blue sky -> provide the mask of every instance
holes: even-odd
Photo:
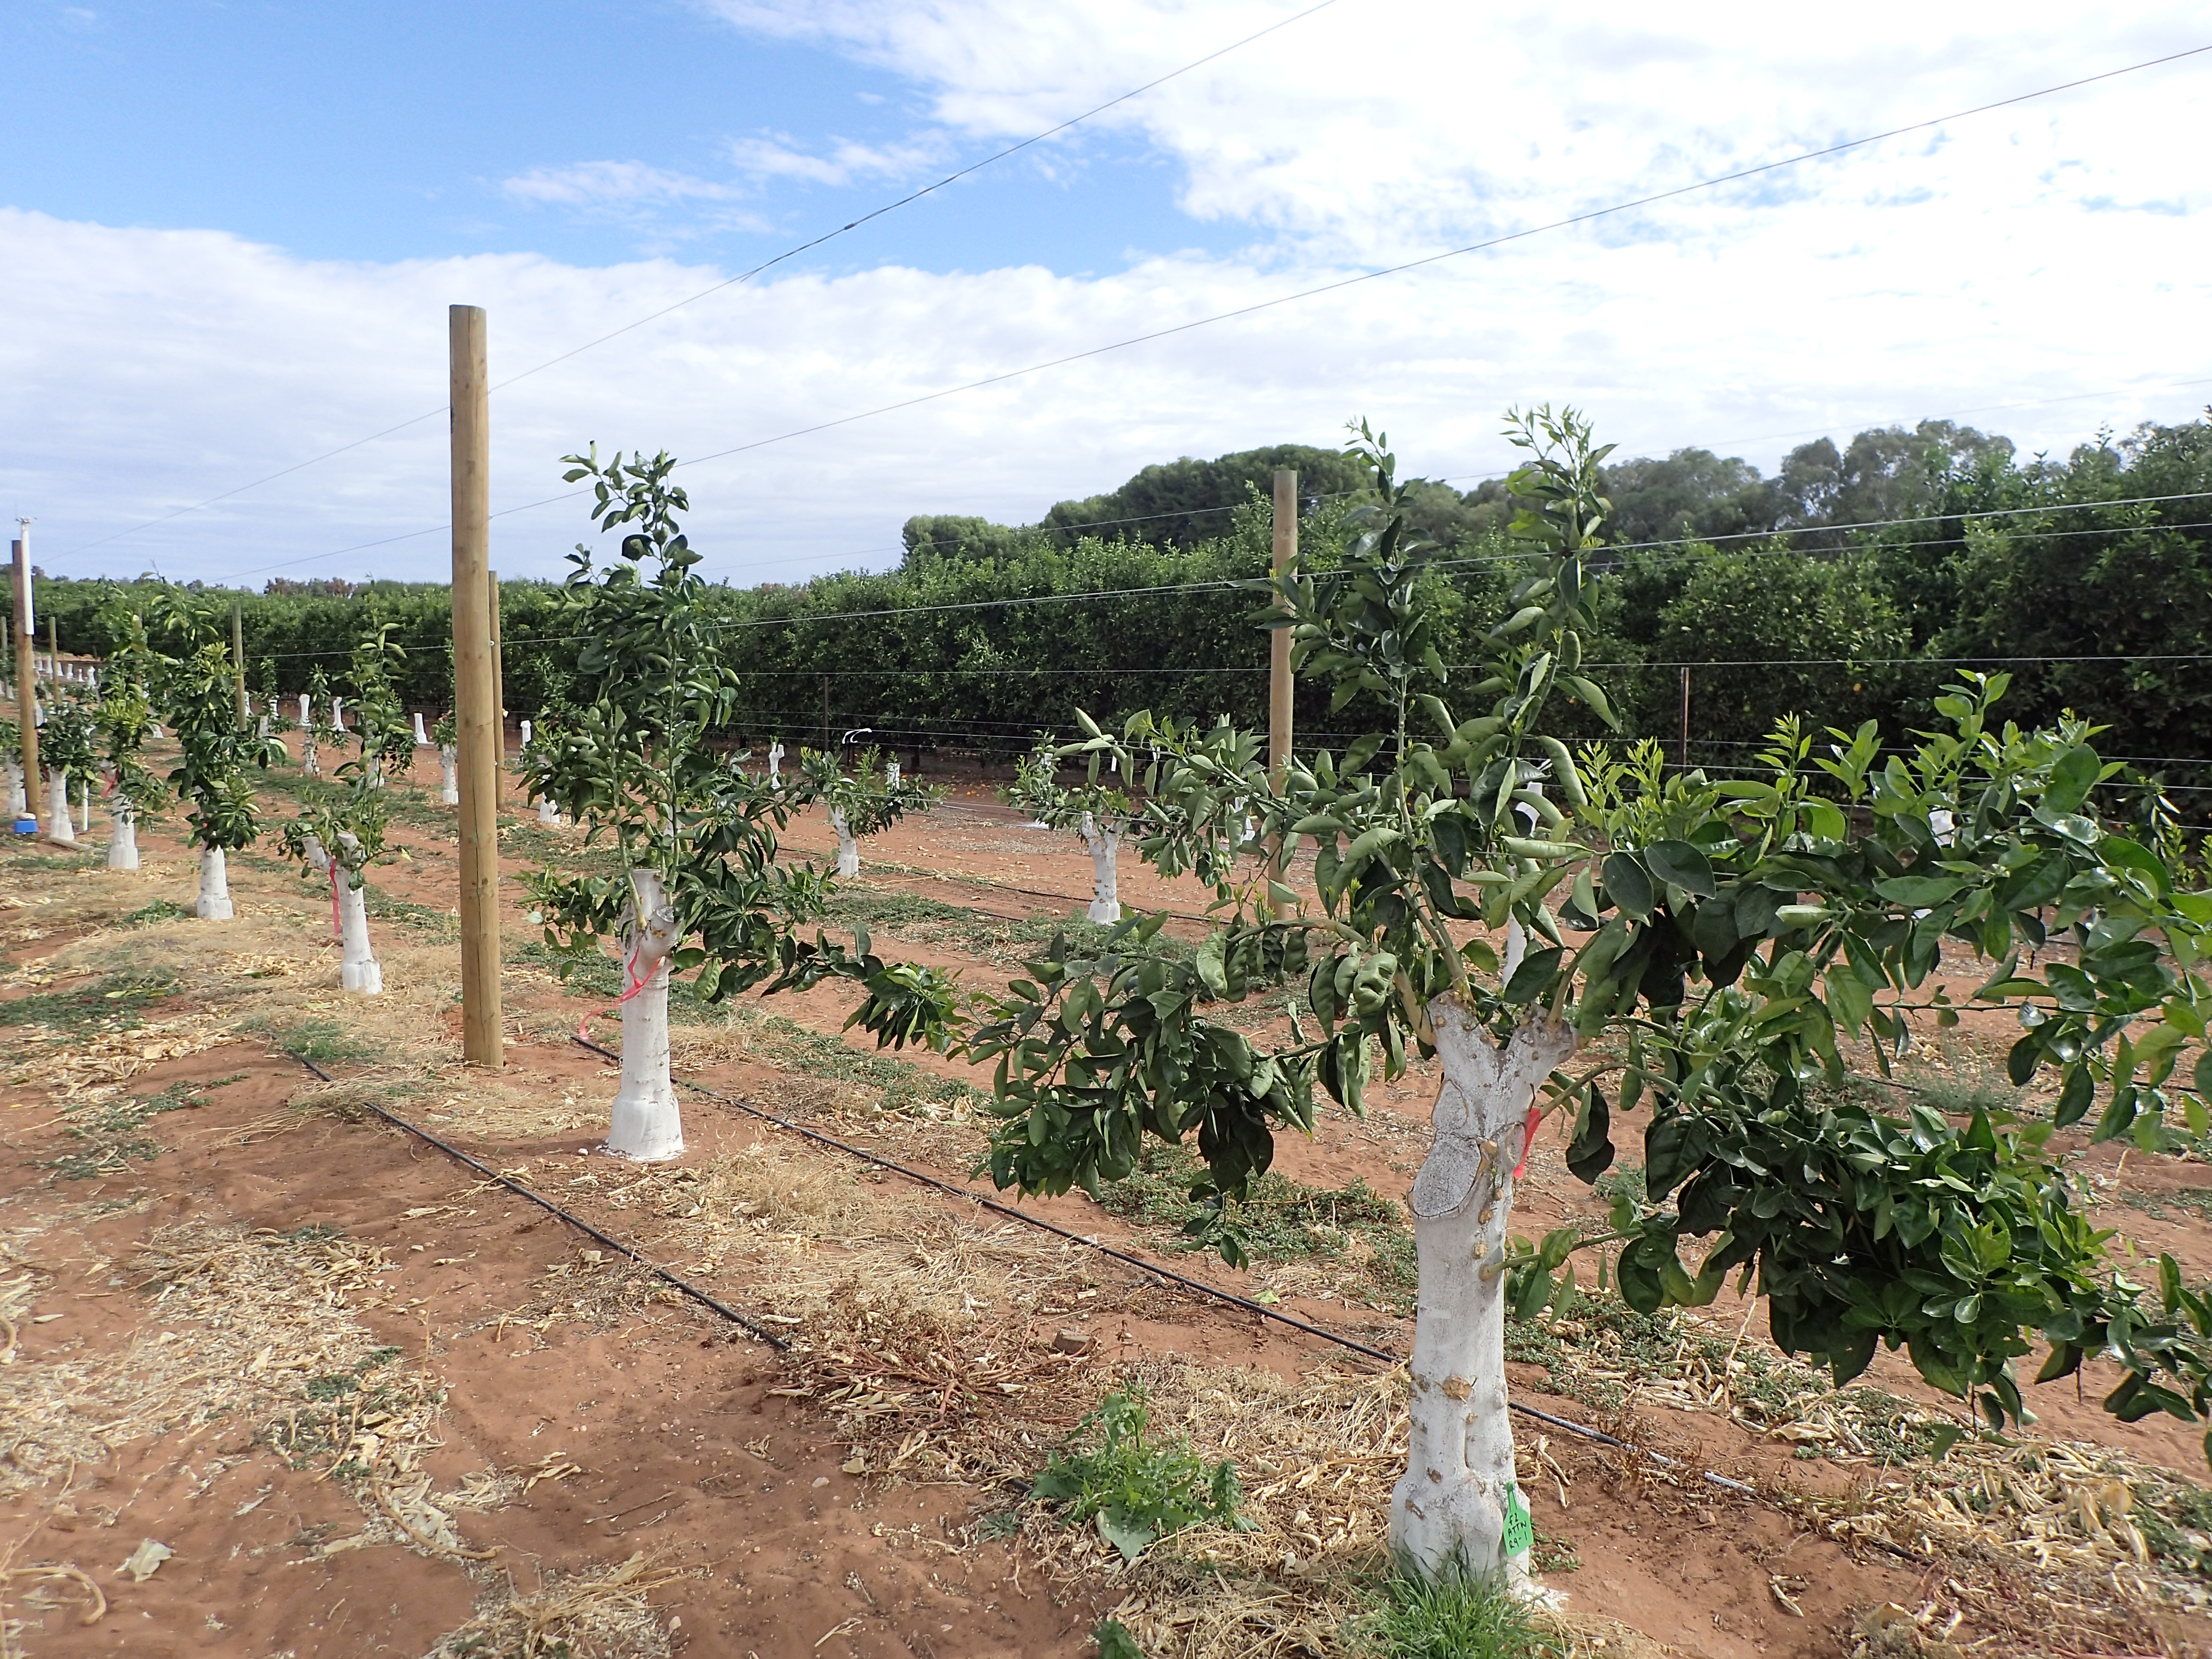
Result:
[[[438,577],[446,556],[444,423],[432,418],[251,489],[238,487],[441,406],[446,305],[487,306],[496,380],[686,297],[781,248],[1298,11],[1298,0],[693,0],[659,4],[19,4],[0,17],[10,79],[10,140],[0,159],[1,507],[34,516],[40,562],[70,574],[164,573],[257,583],[270,574]],[[908,514],[957,511],[1023,521],[1159,459],[1287,441],[1330,444],[1354,414],[1389,427],[1408,470],[1462,479],[1503,471],[1502,411],[1538,399],[1578,403],[1631,454],[1699,444],[1771,466],[1802,436],[1965,410],[2030,448],[2063,448],[2107,425],[2189,418],[2204,401],[2206,57],[1911,134],[1781,173],[703,465],[689,477],[710,573],[738,582],[892,562]],[[1682,15],[1609,0],[1565,15],[1541,4],[1341,0],[1047,145],[497,394],[494,502],[501,569],[552,575],[580,526],[551,495],[562,453],[586,443],[720,452],[1577,211],[2212,41],[2199,8],[2156,3],[2105,18],[2057,5],[1866,3],[1841,35],[1824,18],[1723,4]]]
[[[902,183],[937,162],[947,172],[993,147],[936,133],[925,102],[898,75],[811,46],[743,32],[689,5],[581,5],[568,0],[471,0],[463,4],[173,3],[15,6],[0,26],[0,47],[13,68],[11,137],[0,173],[9,203],[66,219],[163,228],[216,227],[306,259],[384,261],[524,251],[599,266],[663,250],[739,267],[835,224],[853,205],[857,186],[746,173],[731,163],[732,143],[766,139],[811,155],[843,143],[916,151],[918,165],[890,177]],[[982,174],[809,258],[809,267],[840,272],[892,259],[933,270],[974,270],[1034,259],[1064,272],[1118,268],[1145,253],[1235,245],[1235,237],[1174,211],[1172,163],[1140,138],[1093,131]],[[535,169],[614,157],[736,192],[680,215],[568,210],[501,189]],[[893,195],[879,173],[858,189]]]

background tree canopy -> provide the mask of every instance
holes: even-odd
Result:
[[[2194,821],[2212,804],[2211,676],[2212,561],[2212,424],[2203,420],[2084,444],[2063,459],[2019,457],[2008,440],[1941,421],[1863,431],[1841,448],[1825,438],[1791,450],[1774,475],[1700,449],[1614,462],[1603,475],[1612,501],[1590,668],[1636,732],[1679,740],[1682,664],[1691,664],[1691,761],[1717,772],[1735,766],[1787,710],[1844,726],[1870,717],[1896,743],[1958,665],[2006,668],[2014,676],[2006,712],[2029,725],[2069,708],[2110,729],[2100,748],[2164,782]],[[1252,624],[1255,596],[1235,588],[1267,568],[1271,473],[1283,465],[1299,470],[1309,557],[1340,542],[1333,527],[1364,489],[1356,466],[1335,452],[1285,445],[1149,466],[1114,491],[1058,503],[1028,527],[959,515],[919,515],[906,525],[906,559],[895,571],[703,592],[714,622],[749,636],[732,738],[821,741],[858,726],[901,751],[967,750],[1012,766],[1042,729],[1071,732],[1078,707],[1108,722],[1144,706],[1199,718],[1264,719],[1266,639]],[[430,585],[277,581],[242,600],[250,678],[296,694],[319,663],[335,672],[361,638],[387,621],[407,654],[399,688],[409,706],[438,711],[451,700],[449,597]],[[1514,507],[1502,482],[1414,481],[1406,488],[1410,526],[1452,551],[1436,570],[1440,649],[1462,663],[1522,572],[1501,534]],[[501,589],[507,702],[514,716],[533,716],[568,688],[576,642],[562,638],[550,584],[508,580]],[[57,620],[64,648],[105,654],[117,645],[100,610],[108,583],[40,580],[38,614]],[[1339,742],[1373,711],[1328,710],[1322,696],[1302,686],[1297,719],[1311,741]]]

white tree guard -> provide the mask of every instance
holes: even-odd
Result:
[[[335,914],[342,951],[340,974],[342,989],[368,995],[380,994],[383,988],[381,968],[374,955],[368,933],[364,887],[354,887],[344,866],[336,863],[314,835],[305,836],[304,852],[307,861],[332,883]],[[349,832],[340,832],[341,847],[349,853],[358,851],[359,841]]]
[[[310,699],[308,693],[302,692],[299,696],[299,716],[298,724],[303,730],[309,725],[311,717]]]
[[[74,845],[77,838],[74,822],[66,774],[46,768],[47,779],[48,814],[47,818],[47,839],[61,844]]]
[[[1121,921],[1122,912],[1118,898],[1117,855],[1121,836],[1120,830],[1109,825],[1102,827],[1091,813],[1083,813],[1079,830],[1094,865],[1094,895],[1086,915],[1093,923],[1110,924]]]
[[[538,822],[543,825],[557,826],[562,821],[560,813],[550,799],[541,797],[537,799],[537,810]]]
[[[842,878],[850,878],[858,875],[860,866],[858,842],[850,830],[844,812],[834,807],[830,811],[830,823],[836,836],[838,844],[837,873]]]
[[[332,726],[342,731],[345,729],[343,715],[343,699],[333,696],[331,704]]]
[[[24,817],[29,810],[22,766],[19,760],[10,759],[3,763],[8,788],[9,813],[11,819]]]
[[[1516,1167],[1526,1158],[1530,1105],[1545,1078],[1575,1051],[1572,1028],[1540,1015],[1498,1048],[1457,1000],[1445,996],[1429,1004],[1443,1079],[1432,1114],[1434,1142],[1409,1194],[1419,1264],[1417,1323],[1411,1363],[1409,1462],[1390,1499],[1390,1539],[1394,1553],[1433,1576],[1461,1555],[1476,1574],[1502,1573],[1523,1594],[1530,1589],[1527,1506],[1516,1486],[1504,1352],[1507,1250]]]
[[[301,761],[303,775],[319,775],[317,744],[313,734],[303,732]]]
[[[414,740],[417,747],[429,746],[429,738],[425,728],[423,714],[420,711],[414,711],[413,715]]]
[[[80,834],[89,834],[91,824],[91,817],[89,796],[89,778],[80,778],[79,790],[77,829]]]
[[[257,729],[257,738],[265,741],[271,736],[271,726],[272,716],[266,712],[258,716]]]
[[[772,788],[780,788],[781,784],[781,763],[786,751],[780,741],[771,743],[767,753],[769,768],[768,779]]]
[[[642,988],[621,1005],[623,1038],[621,1075],[605,1151],[641,1162],[670,1161],[684,1152],[679,1104],[671,1077],[667,1002],[670,975],[668,958],[680,940],[678,918],[656,872],[646,870],[633,872],[633,897],[621,936],[624,951],[624,990],[642,981]]]
[[[439,749],[441,802],[446,805],[457,805],[459,800],[457,775],[457,750],[453,744],[441,744]]]
[[[902,777],[901,764],[895,759],[887,761],[885,771],[886,789],[894,793],[898,790]]]
[[[137,870],[141,866],[136,834],[135,813],[129,799],[118,792],[112,792],[110,797],[111,834],[106,860],[106,867],[112,870]]]
[[[195,904],[195,914],[199,919],[222,921],[233,919],[235,909],[228,888],[226,858],[221,848],[205,848],[201,854],[199,891]]]
[[[341,983],[343,989],[368,995],[380,994],[384,986],[381,968],[374,955],[370,943],[365,903],[365,886],[354,886],[342,865],[337,867],[337,888],[342,950]],[[360,842],[350,832],[340,832],[341,848],[349,854],[358,851]]]

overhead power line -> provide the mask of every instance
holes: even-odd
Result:
[[[707,453],[680,463],[687,468],[743,454],[1174,337],[1529,239],[1605,219],[1923,131],[2212,52],[2208,44],[1706,178],[1388,266],[1369,270],[989,375]],[[244,576],[380,546],[448,527],[443,525],[237,574]],[[584,489],[562,492],[491,514],[502,517],[577,498],[590,492]]]
[[[494,384],[489,390],[496,392],[730,288],[745,283],[767,271],[1064,132],[1240,49],[1334,6],[1339,0],[1322,1],[1031,136],[1007,146],[830,230],[814,236],[744,270]],[[441,404],[399,422],[220,494],[84,544],[61,556],[70,556],[220,502],[421,423],[447,411],[448,405]]]

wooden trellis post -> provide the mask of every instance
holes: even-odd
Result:
[[[464,1060],[496,1070],[503,1063],[496,815],[503,737],[493,650],[489,558],[489,429],[486,319],[483,308],[456,305],[449,312],[453,584],[459,809]]]

